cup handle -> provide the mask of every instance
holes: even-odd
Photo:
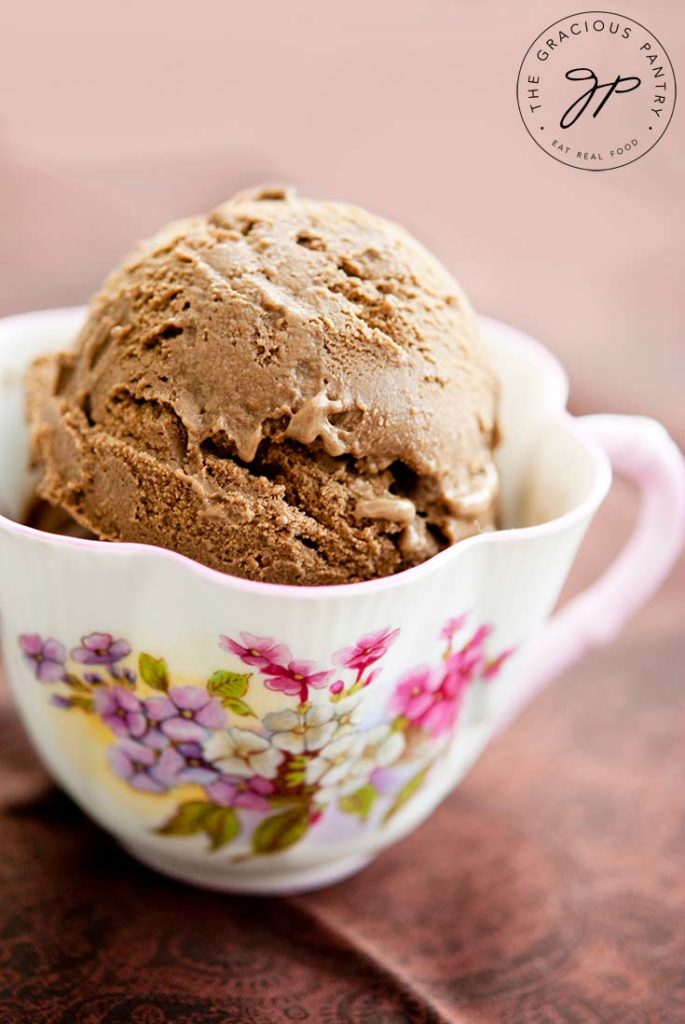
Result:
[[[685,542],[685,461],[679,449],[660,423],[645,417],[607,414],[578,417],[579,429],[589,433],[605,452],[615,472],[635,482],[641,495],[637,522],[624,548],[600,578],[563,607],[522,653],[526,665],[521,667],[524,684],[506,705],[496,728],[503,728],[545,684],[591,648],[611,642],[621,631],[629,617],[653,595],[675,562]]]

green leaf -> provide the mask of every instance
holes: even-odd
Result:
[[[378,796],[378,792],[372,784],[367,784],[354,792],[345,796],[341,797],[338,803],[340,810],[348,814],[358,816],[363,822],[367,819],[373,807]]]
[[[305,783],[306,777],[306,768],[309,758],[302,755],[288,755],[282,774],[282,779],[283,783],[287,789],[298,789]]]
[[[217,805],[207,801],[199,801],[195,800],[185,802],[179,805],[170,819],[163,825],[157,829],[158,833],[166,835],[186,836],[204,832],[210,815],[217,809]]]
[[[73,674],[68,674],[64,677],[64,681],[73,689],[81,693],[90,694],[92,690],[83,681]]]
[[[161,658],[157,659],[146,653],[141,653],[139,657],[139,671],[142,678],[147,685],[156,690],[164,692],[168,692],[169,684],[168,669],[165,660]]]
[[[254,712],[251,707],[241,700],[236,698],[227,698],[222,701],[223,706],[235,714],[242,716],[249,716],[251,715],[256,717]]]
[[[266,854],[275,853],[286,849],[298,842],[306,833],[309,828],[309,814],[306,808],[296,807],[266,819],[262,821],[253,834],[252,843],[254,851],[259,854]]]
[[[290,795],[286,793],[275,793],[267,797],[269,803],[273,808],[284,807],[305,807],[308,801],[306,797],[302,797],[294,794]]]
[[[287,790],[288,789],[298,789],[306,782],[306,773],[304,768],[293,768],[287,767],[283,774],[283,782]]]
[[[210,840],[210,850],[216,850],[233,841],[240,832],[240,824],[236,810],[232,807],[220,807],[216,806],[207,814],[204,824],[204,829]]]
[[[194,800],[180,804],[170,819],[156,831],[161,834],[175,836],[188,836],[203,833],[209,837],[211,850],[216,850],[233,841],[240,832],[240,824],[236,810],[231,807],[222,807],[212,802]]]
[[[251,715],[256,717],[255,713],[249,705],[241,699],[247,691],[252,674],[248,673],[243,674],[219,670],[212,674],[208,681],[208,690],[211,696],[218,698],[221,702],[223,707],[237,715],[245,717]]]
[[[80,709],[88,713],[94,712],[94,702],[92,697],[88,697],[75,695],[69,698],[72,706]]]
[[[385,815],[383,820],[386,822],[394,816],[415,794],[420,789],[423,784],[431,766],[429,765],[423,768],[403,785],[395,797],[394,801]]]
[[[222,700],[228,698],[240,698],[244,696],[247,691],[252,674],[247,672],[243,674],[222,670],[218,670],[212,674],[208,681],[208,689],[211,695],[218,697]]]

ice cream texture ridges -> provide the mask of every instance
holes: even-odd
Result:
[[[314,585],[352,582],[391,574],[422,562],[450,544],[496,525],[497,477],[492,456],[497,434],[498,383],[484,352],[474,311],[453,278],[416,240],[394,224],[349,205],[300,198],[286,188],[266,186],[236,195],[209,214],[172,224],[138,248],[112,273],[90,304],[87,319],[73,349],[37,359],[28,378],[28,404],[32,457],[40,472],[39,494],[103,540],[141,542],[167,547],[226,573],[271,582]]]

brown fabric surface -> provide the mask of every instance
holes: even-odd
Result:
[[[615,646],[591,657],[548,690],[490,750],[463,784],[418,832],[385,853],[360,876],[318,893],[287,899],[237,898],[199,891],[161,878],[134,862],[48,783],[12,711],[5,707],[0,720],[0,1024],[167,1024],[283,1024],[294,1021],[342,1024],[679,1024],[685,1019],[685,816],[683,804],[685,700],[685,638],[677,631],[685,577],[682,565],[650,607]],[[583,559],[593,571],[629,512],[628,496],[615,498]]]

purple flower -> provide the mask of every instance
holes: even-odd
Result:
[[[144,707],[139,699],[128,690],[120,686],[110,688],[102,688],[95,693],[94,702],[95,708],[102,720],[112,731],[118,735],[126,737],[140,738],[146,733],[148,726]]]
[[[206,787],[208,796],[217,803],[223,806],[230,806],[256,810],[269,810],[269,803],[266,797],[275,790],[273,783],[259,776],[253,776],[248,778],[223,776],[217,781]]]
[[[247,632],[240,632],[241,644],[229,637],[221,635],[219,646],[226,651],[236,654],[246,664],[261,668],[265,668],[272,665],[290,661],[291,655],[287,647],[279,644],[274,639],[267,637],[259,637]]]
[[[167,788],[173,785],[190,784],[209,785],[219,778],[220,772],[205,759],[201,745],[195,742],[182,743],[175,747],[169,746],[161,753],[155,771],[155,777]]]
[[[64,664],[66,653],[63,645],[53,638],[43,640],[39,634],[24,634],[19,637],[19,643],[27,660],[31,664],[36,678],[43,682],[55,682],[62,679],[65,674]]]
[[[118,777],[128,782],[133,788],[150,793],[163,793],[170,785],[162,780],[157,769],[159,754],[154,750],[133,739],[123,739],[108,749],[108,758],[111,769]]]
[[[111,634],[95,632],[81,638],[81,646],[74,649],[71,653],[73,660],[85,664],[98,664],[112,666],[117,662],[126,657],[131,651],[130,645],[123,639],[115,640]]]
[[[172,742],[198,742],[205,738],[207,729],[215,729],[223,727],[227,718],[218,698],[211,698],[205,690],[191,686],[173,687],[166,696],[149,698],[145,703],[148,716]]]
[[[61,709],[68,709],[73,706],[72,701],[67,697],[59,695],[52,695],[50,698],[50,702],[52,705]]]

